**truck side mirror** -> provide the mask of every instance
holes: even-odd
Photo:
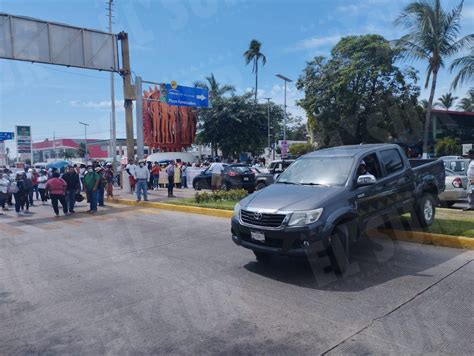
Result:
[[[373,175],[369,174],[364,174],[366,175],[362,175],[358,176],[357,181],[357,186],[363,186],[372,185],[376,183],[377,181],[375,177]]]

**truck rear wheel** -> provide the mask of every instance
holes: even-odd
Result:
[[[265,183],[261,182],[259,182],[256,186],[255,190],[257,190],[257,191],[262,189],[266,187]]]
[[[422,195],[419,203],[415,207],[414,213],[412,213],[412,219],[420,225],[420,227],[425,228],[429,226],[434,222],[435,214],[435,201],[432,195],[428,193]]]

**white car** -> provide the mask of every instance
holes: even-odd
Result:
[[[446,176],[445,181],[445,190],[439,195],[439,199],[442,206],[449,207],[453,206],[456,203],[461,200],[465,200],[467,197],[468,177],[465,175],[460,174],[449,169],[445,169]]]

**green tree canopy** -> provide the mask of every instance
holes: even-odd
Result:
[[[446,93],[448,94],[444,94],[439,98],[438,99],[438,103],[437,101],[436,106],[439,106],[446,110],[449,110],[454,104],[458,97],[454,96],[450,93]]]
[[[304,91],[305,96],[298,104],[305,109],[308,117],[318,117],[316,129],[322,146],[333,146],[343,144],[352,144],[378,142],[384,142],[393,139],[412,141],[419,139],[421,127],[422,109],[418,104],[419,89],[416,85],[417,77],[416,73],[411,67],[403,71],[394,64],[398,54],[383,37],[376,35],[343,37],[331,52],[331,58],[317,57],[309,62],[297,82],[297,88]]]

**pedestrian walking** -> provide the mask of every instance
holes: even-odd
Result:
[[[175,197],[173,194],[174,183],[175,171],[175,161],[173,160],[171,160],[166,169],[166,173],[168,178],[168,186],[167,184],[168,190],[168,197]]]
[[[470,149],[469,152],[469,157],[471,161],[470,161],[467,172],[467,175],[469,183],[467,188],[468,190],[468,206],[463,210],[467,211],[474,210],[474,149]]]
[[[212,191],[214,192],[220,189],[221,188],[222,180],[222,172],[224,168],[223,164],[221,163],[219,158],[216,158],[216,162],[212,163],[210,167],[210,171],[212,172],[211,185]]]
[[[29,178],[27,173],[23,171],[22,178],[22,179],[24,183],[25,195],[25,199],[22,199],[21,205],[21,209],[25,214],[29,214],[30,200],[30,198],[32,202],[32,194],[33,196],[31,178]]]
[[[38,188],[40,195],[43,207],[46,203],[48,199],[48,195],[45,188],[48,178],[45,171],[43,169],[41,172],[40,170],[38,181]]]
[[[75,205],[75,201],[76,194],[80,193],[80,180],[79,176],[77,172],[73,166],[69,166],[67,172],[61,177],[66,182],[67,186],[65,196],[67,207],[67,213],[71,214],[75,213],[74,209]]]
[[[157,191],[159,187],[159,180],[161,168],[158,162],[154,162],[154,166],[152,168],[151,173],[153,180],[153,190]]]
[[[64,215],[68,215],[68,206],[66,200],[65,194],[67,189],[67,183],[61,178],[59,172],[54,172],[51,179],[47,181],[45,188],[48,192],[51,199],[52,206],[56,217],[59,217],[59,203],[61,203]]]
[[[148,189],[147,185],[150,178],[150,172],[146,166],[144,161],[140,161],[139,166],[135,168],[135,172],[134,177],[136,181],[136,186],[137,202],[141,201],[141,195],[143,192],[144,200],[144,201],[148,201],[147,189]]]
[[[97,190],[100,183],[101,178],[99,174],[93,170],[92,164],[87,168],[87,172],[84,177],[84,186],[86,191],[89,198],[90,208],[87,212],[93,213],[97,213],[97,208],[98,192]]]

